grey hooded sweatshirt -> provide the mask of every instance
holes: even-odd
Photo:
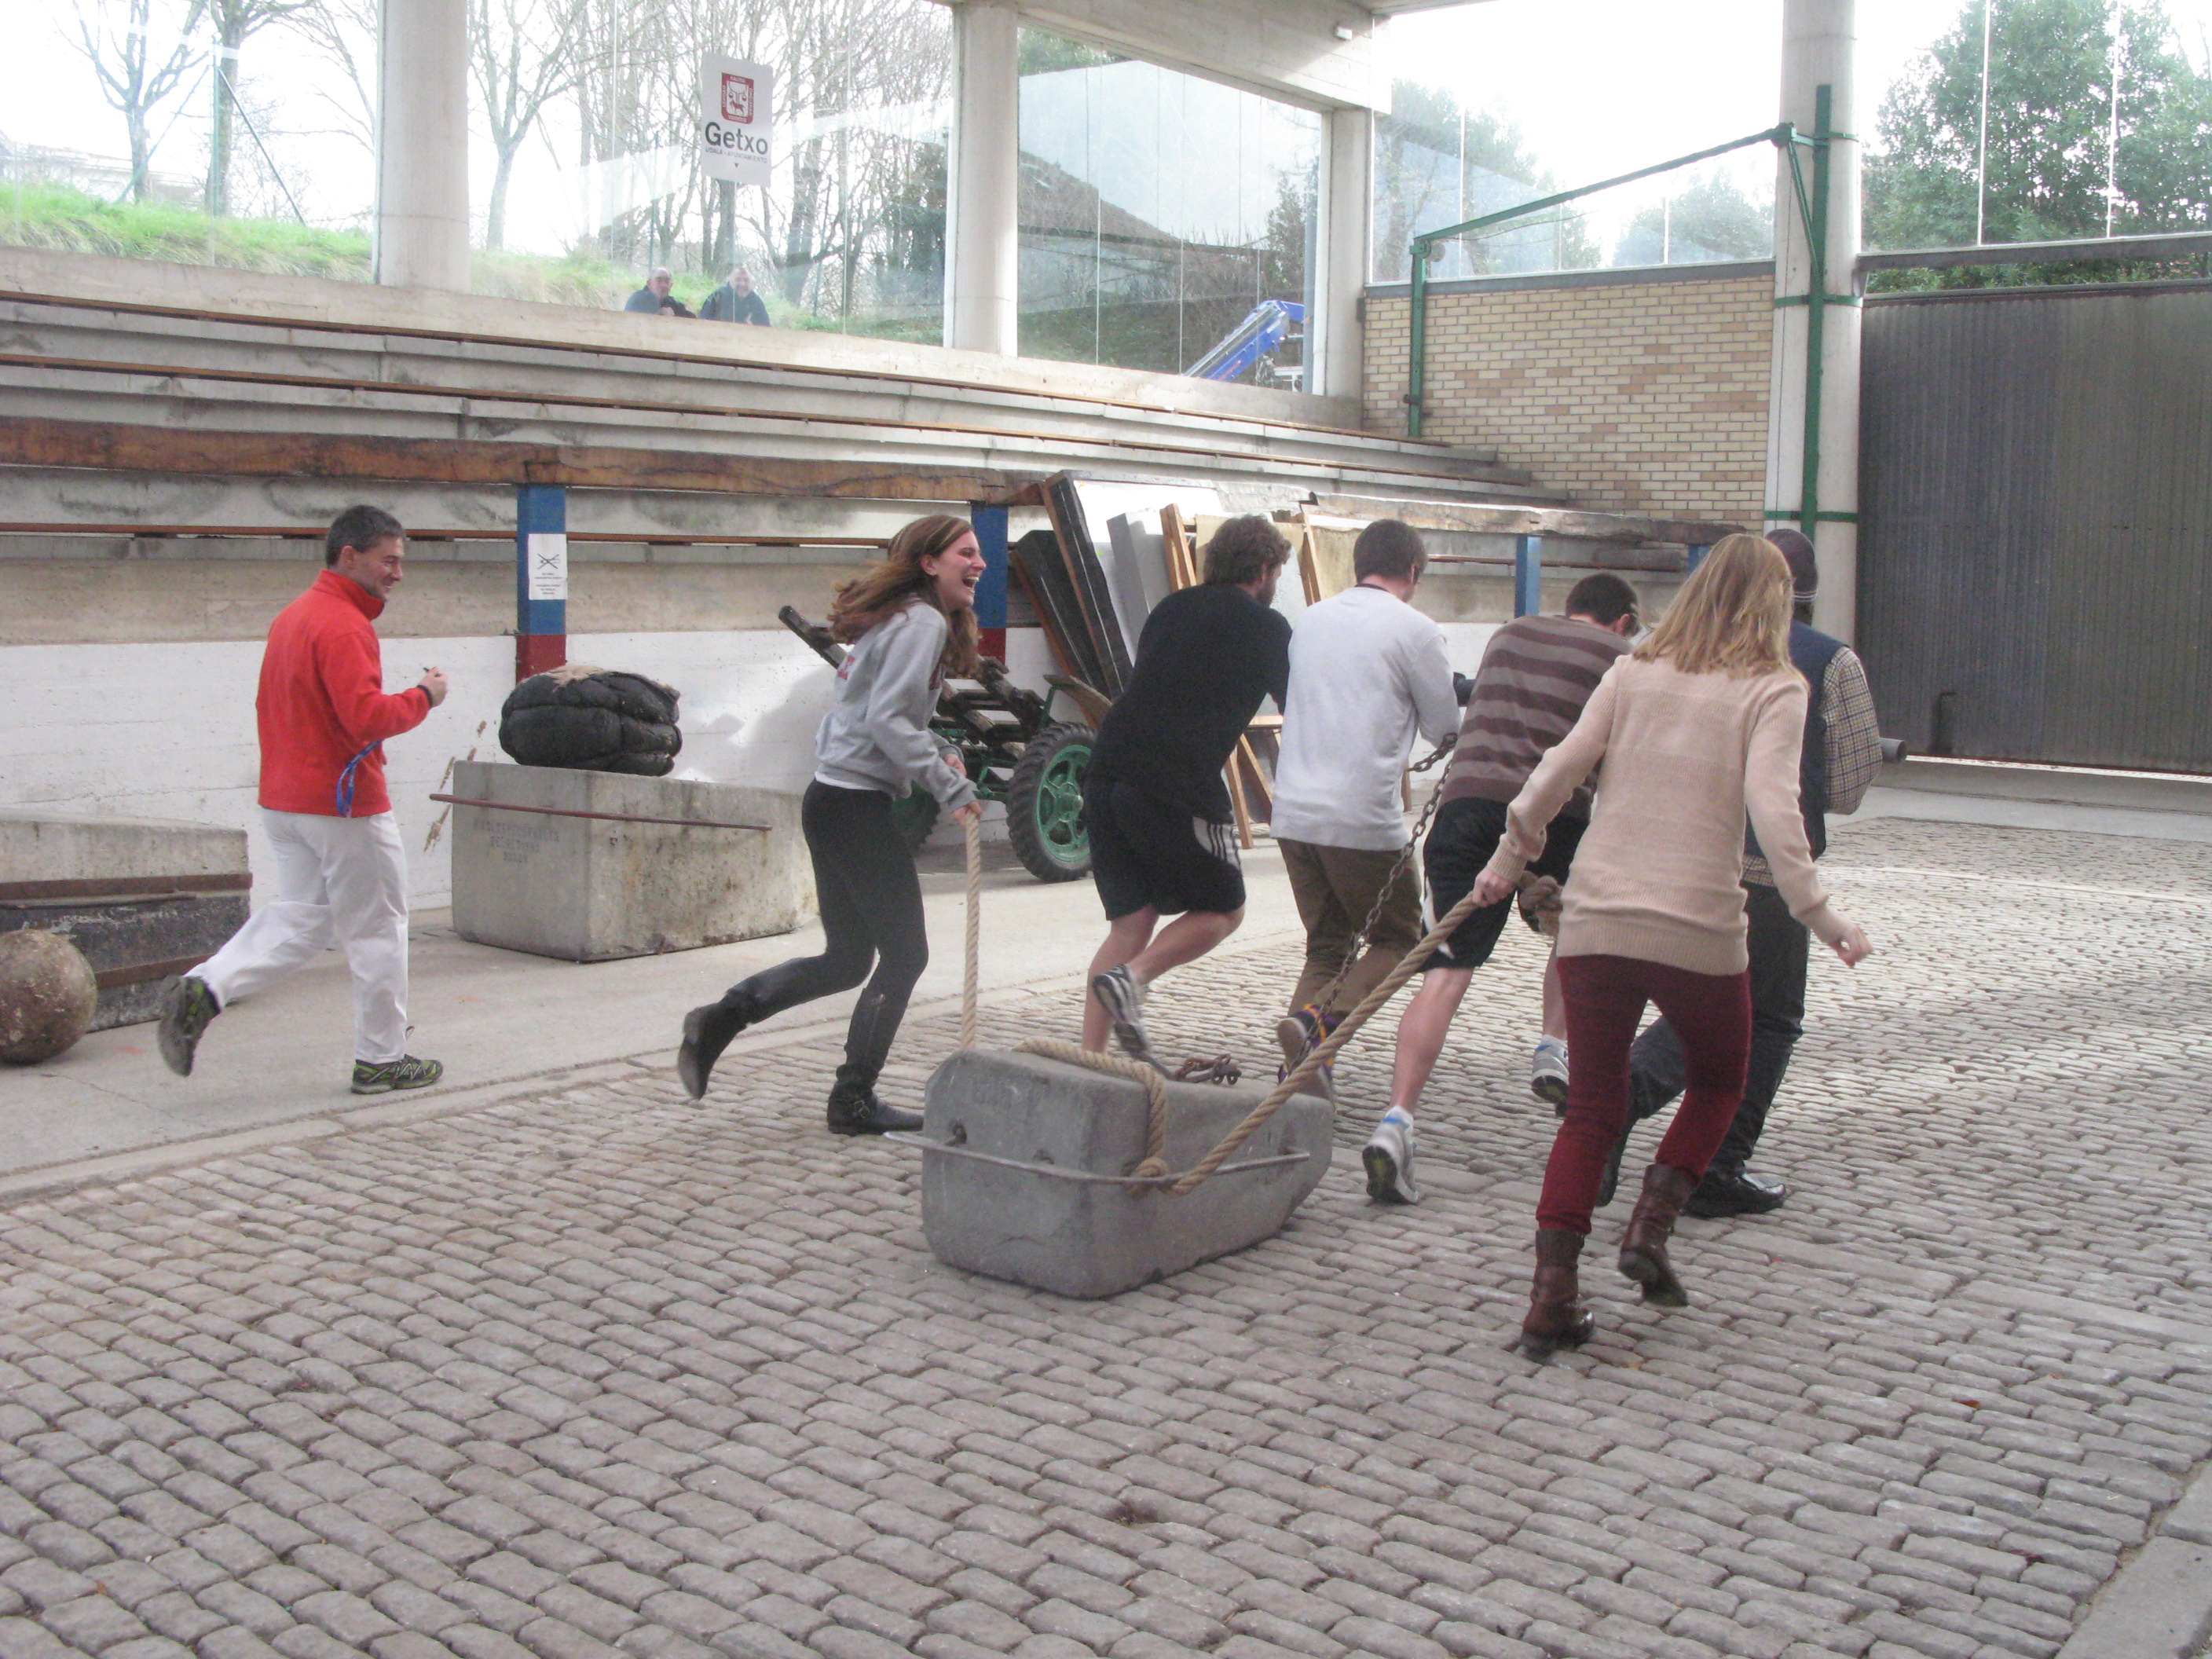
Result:
[[[944,744],[927,729],[941,687],[939,667],[950,629],[945,615],[918,599],[869,629],[848,652],[837,674],[837,691],[817,734],[815,778],[832,787],[878,791],[902,798],[918,783],[949,812],[975,799],[974,785],[945,763]]]

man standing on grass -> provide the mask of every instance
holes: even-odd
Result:
[[[356,1018],[351,1092],[364,1095],[425,1087],[442,1076],[441,1065],[406,1054],[408,981],[407,889],[403,848],[386,786],[382,741],[416,727],[447,696],[447,677],[434,666],[415,687],[392,696],[384,693],[379,639],[372,624],[404,576],[404,532],[396,517],[372,506],[355,506],[340,514],[325,537],[325,568],[307,591],[276,617],[269,635],[256,698],[261,763],[258,798],[276,866],[276,894],[204,964],[165,988],[157,1037],[164,1061],[179,1075],[191,1074],[197,1045],[210,1021],[236,1000],[278,981],[334,945],[345,952],[352,975]]]
[[[1084,787],[1095,880],[1110,927],[1092,963],[1082,1033],[1085,1048],[1103,1049],[1109,1031],[1132,1057],[1155,1065],[1140,1012],[1146,988],[1163,973],[1202,957],[1225,939],[1243,921],[1245,890],[1230,799],[1221,773],[1265,696],[1287,702],[1290,624],[1271,605],[1289,544],[1269,520],[1251,514],[1225,520],[1206,545],[1203,583],[1170,594],[1152,610],[1142,630],[1131,679],[1101,726]]]

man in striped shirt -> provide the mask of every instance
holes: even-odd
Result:
[[[1598,682],[1627,647],[1638,624],[1638,597],[1620,577],[1600,573],[1585,578],[1570,592],[1564,617],[1522,617],[1499,629],[1486,652],[1461,723],[1459,741],[1443,781],[1437,819],[1423,851],[1433,916],[1441,916],[1463,898],[1495,851],[1505,828],[1506,810],[1544,754],[1572,728]],[[1370,1199],[1389,1204],[1417,1201],[1413,1177],[1413,1112],[1474,971],[1491,956],[1512,904],[1510,899],[1474,912],[1431,957],[1419,989],[1401,1018],[1390,1104],[1362,1154]],[[1541,1099],[1564,1101],[1567,1076],[1564,1006],[1555,973],[1547,967],[1544,987],[1543,1036],[1535,1048],[1531,1088]],[[1564,882],[1591,809],[1592,793],[1585,786],[1563,807],[1530,873]]]

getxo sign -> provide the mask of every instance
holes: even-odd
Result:
[[[772,156],[772,72],[767,66],[711,53],[703,55],[701,76],[700,150],[702,169],[708,177],[730,180],[737,184],[768,185]]]

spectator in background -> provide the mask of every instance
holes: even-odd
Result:
[[[626,312],[690,318],[694,314],[680,301],[672,297],[672,275],[666,268],[655,268],[643,286],[630,296],[623,307]]]
[[[771,322],[763,298],[754,290],[749,270],[744,265],[732,268],[725,284],[714,289],[703,302],[698,314],[702,319],[766,326]]]

